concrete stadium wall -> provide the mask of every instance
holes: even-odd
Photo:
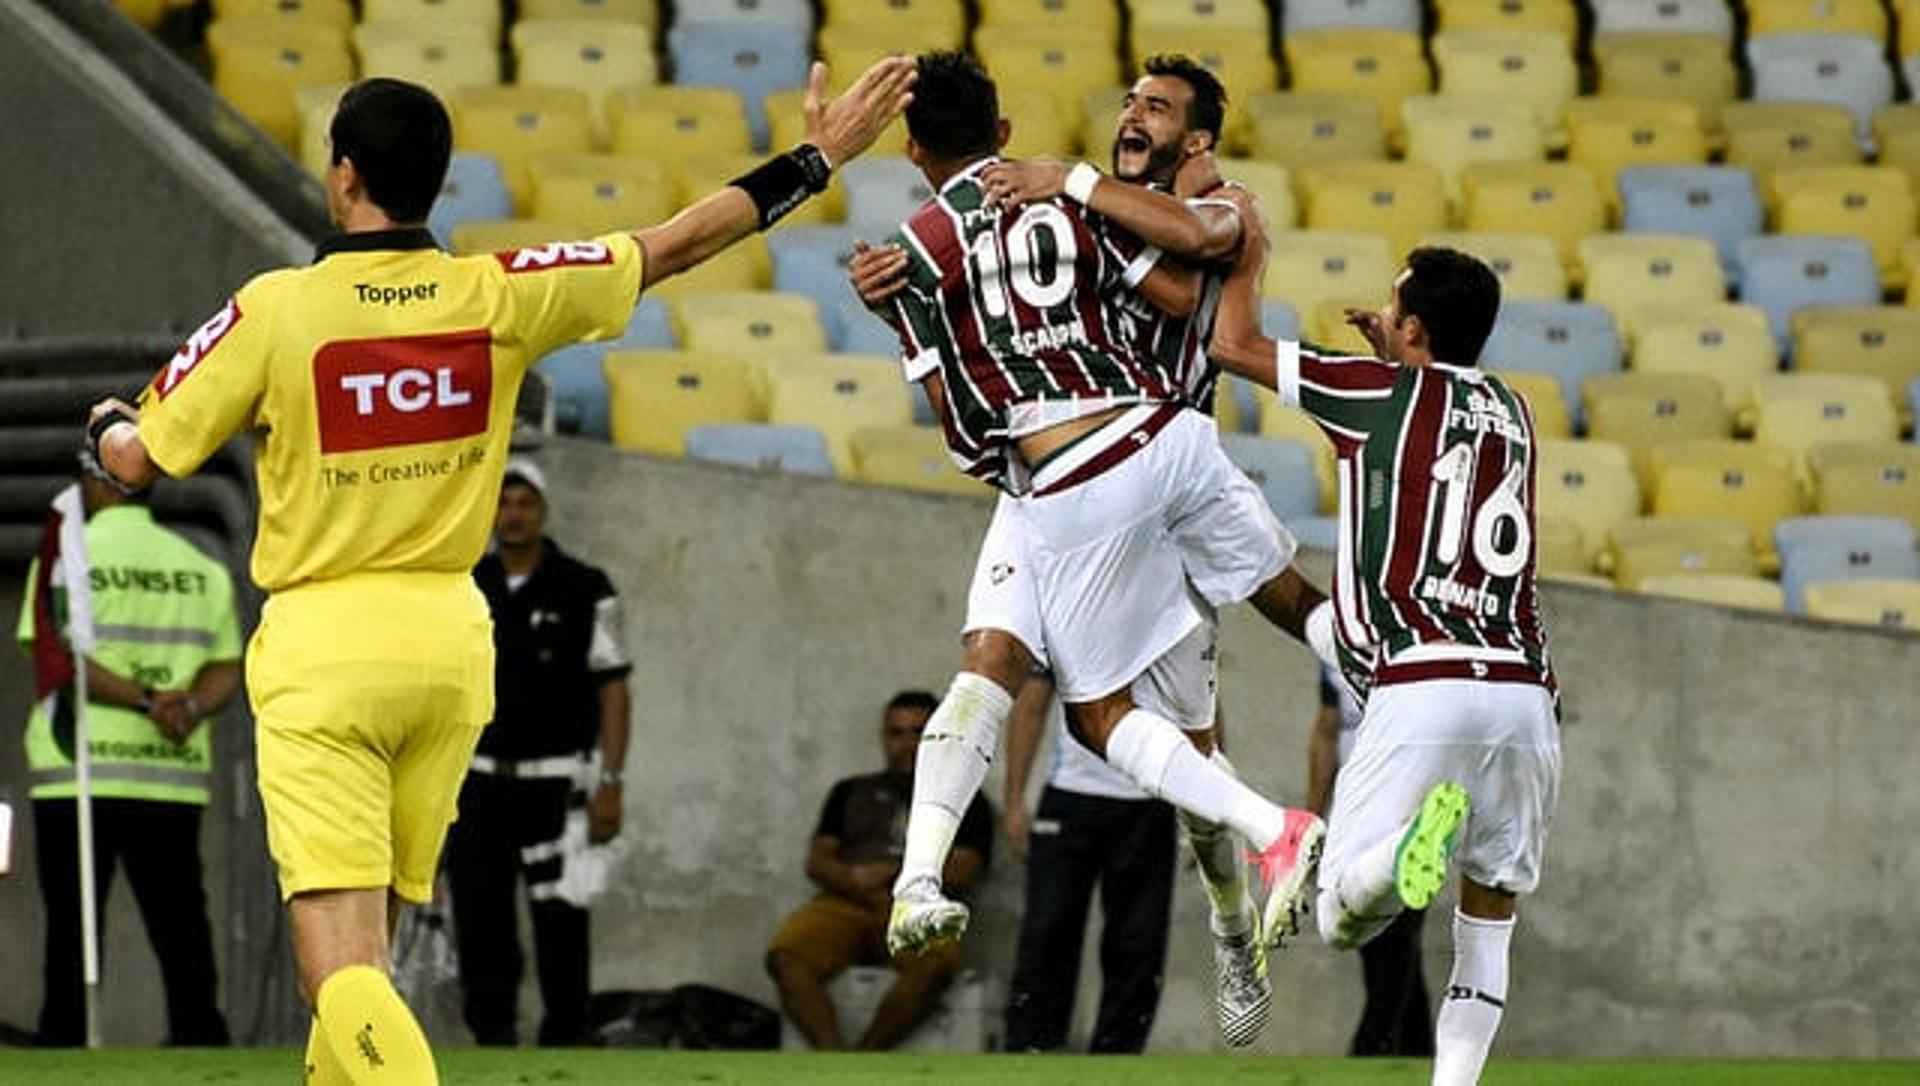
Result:
[[[1920,942],[1905,936],[1905,911],[1920,871],[1910,827],[1920,820],[1920,791],[1911,784],[1920,639],[1550,585],[1545,598],[1566,693],[1564,790],[1541,893],[1524,904],[1501,1054],[1552,1056],[1920,1057]],[[834,779],[878,765],[878,707],[899,687],[943,688],[952,670],[967,578],[987,505],[624,455],[564,440],[542,455],[558,485],[551,531],[567,547],[608,568],[624,596],[636,666],[627,853],[595,915],[595,987],[662,987],[695,979],[775,1002],[760,965],[765,938],[809,892],[801,864],[818,806]],[[1234,758],[1246,778],[1288,799],[1300,798],[1315,694],[1311,657],[1240,610],[1226,617],[1222,687]],[[1276,1010],[1261,1049],[1285,1054],[1342,1052],[1361,1003],[1358,963],[1310,942],[1275,959]],[[1152,1047],[1173,1052],[1215,1048],[1204,899],[1193,874],[1181,874],[1164,997]],[[27,1023],[37,1002],[37,893],[19,868],[0,882],[0,1020]],[[998,1000],[1010,973],[1022,873],[1000,844],[965,952]],[[109,1038],[119,1043],[151,1042],[159,993],[149,965],[118,940],[109,950]],[[26,696],[21,660],[10,655],[0,673],[0,720],[21,720]],[[1444,984],[1448,944],[1444,906],[1428,922],[1428,980]],[[0,745],[0,781],[20,781],[16,742]],[[17,587],[0,593],[0,619],[17,615]],[[133,918],[115,913],[119,939],[139,939]],[[463,1039],[442,1014],[433,1027],[444,1041]],[[1082,985],[1081,1037],[1095,989]],[[986,793],[1000,805],[998,769]],[[213,882],[228,861],[210,855]]]

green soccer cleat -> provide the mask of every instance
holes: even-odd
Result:
[[[1469,796],[1457,783],[1443,781],[1430,789],[1399,843],[1395,859],[1395,888],[1402,902],[1409,909],[1425,909],[1444,885],[1451,856],[1470,806]]]

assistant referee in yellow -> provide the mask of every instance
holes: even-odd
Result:
[[[289,911],[302,993],[316,1011],[306,1057],[309,1083],[437,1083],[426,1037],[388,977],[390,924],[401,902],[425,902],[457,796],[493,699],[493,650],[487,606],[469,576],[484,547],[502,480],[518,388],[528,366],[558,345],[620,333],[645,286],[690,268],[773,221],[825,187],[830,171],[865,149],[911,98],[913,60],[888,57],[867,70],[840,98],[825,101],[825,66],[815,65],[806,100],[807,139],[654,228],[462,259],[438,251],[423,225],[449,162],[451,125],[442,104],[421,87],[382,78],[359,83],[344,95],[331,124],[330,211],[342,232],[323,244],[312,266],[268,272],[251,280],[165,364],[134,408],[110,399],[93,407],[89,429],[101,463],[126,486],[190,473],[235,433],[255,433],[261,510],[251,575],[271,595],[246,657],[247,687],[257,722],[258,773],[270,844]]]

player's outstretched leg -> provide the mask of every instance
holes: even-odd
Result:
[[[1325,839],[1326,829],[1324,821],[1310,811],[1289,808],[1284,810],[1284,822],[1280,831],[1262,851],[1248,854],[1259,872],[1266,894],[1262,928],[1267,946],[1282,946],[1298,934]]]
[[[1444,884],[1450,859],[1469,809],[1468,795],[1457,783],[1442,781],[1429,790],[1418,811],[1401,836],[1395,855],[1395,888],[1403,904],[1410,909],[1425,909]]]
[[[1216,978],[1216,1018],[1222,1038],[1232,1049],[1250,1045],[1261,1032],[1270,1014],[1271,988],[1259,922],[1247,892],[1243,847],[1236,833],[1221,823],[1206,821],[1182,810],[1178,817],[1192,850],[1211,904],[1209,927],[1213,937]],[[1215,751],[1215,762],[1224,764],[1224,757]]]
[[[1467,794],[1458,784],[1443,781],[1429,789],[1413,816],[1398,831],[1369,846],[1340,870],[1329,872],[1319,894],[1318,919],[1322,939],[1338,949],[1351,949],[1367,942],[1407,907],[1426,908],[1439,890],[1470,806]]]

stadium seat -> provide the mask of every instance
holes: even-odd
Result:
[[[1840,106],[1814,102],[1729,102],[1722,114],[1727,133],[1726,165],[1745,167],[1753,173],[1760,196],[1770,207],[1775,202],[1771,179],[1778,170],[1797,166],[1850,165],[1860,161],[1860,149],[1851,114]]]
[[[1355,94],[1274,93],[1260,94],[1248,104],[1252,120],[1252,155],[1293,168],[1324,162],[1382,160],[1387,154],[1385,129],[1374,100]]]
[[[1907,176],[1911,186],[1920,190],[1920,129],[1899,128],[1877,137],[1877,165],[1898,170]]]
[[[603,20],[632,23],[654,28],[663,26],[659,0],[519,0],[517,7],[519,19],[534,19]],[[757,6],[773,8],[773,0],[751,0]],[[701,6],[727,8],[733,4],[710,4]]]
[[[1299,340],[1302,334],[1302,324],[1298,311],[1294,306],[1283,300],[1268,298],[1262,300],[1262,323],[1265,334],[1271,338]]]
[[[1553,240],[1570,277],[1577,281],[1579,270],[1579,243],[1587,236],[1607,229],[1607,204],[1590,170],[1569,163],[1480,163],[1468,167],[1462,174],[1463,206],[1461,220],[1464,229],[1479,232],[1537,234]]]
[[[1223,374],[1216,383],[1211,412],[1221,434],[1251,433],[1257,428],[1258,400],[1253,386],[1243,379],[1230,374]]]
[[[1222,450],[1261,490],[1273,512],[1285,523],[1316,515],[1323,503],[1312,447],[1297,441],[1228,432],[1223,429],[1220,439]]]
[[[767,234],[767,242],[773,264],[772,285],[774,290],[807,295],[813,299],[826,329],[830,343],[837,349],[844,350],[841,341],[845,334],[840,306],[847,301],[859,304],[848,283],[847,267],[858,232],[845,225],[787,227]],[[877,236],[870,239],[876,244],[882,239]]]
[[[1914,581],[1920,578],[1920,554],[1910,544],[1892,546],[1867,542],[1842,542],[1802,546],[1782,555],[1780,578],[1789,613],[1805,614],[1805,595],[1808,584],[1853,580],[1887,580]]]
[[[1714,244],[1705,238],[1663,234],[1602,234],[1585,238],[1579,247],[1584,273],[1584,300],[1605,306],[1612,310],[1630,344],[1638,334],[1642,312],[1650,307],[1700,306],[1720,304],[1726,297],[1725,279]]]
[[[1748,528],[1738,521],[1702,516],[1650,516],[1624,521],[1613,526],[1601,567],[1610,571],[1619,587],[1640,591],[1648,578],[1676,574],[1714,574],[1753,577],[1761,574],[1761,564],[1748,541]]]
[[[1400,103],[1407,97],[1431,93],[1432,83],[1422,39],[1417,33],[1394,30],[1362,29],[1328,29],[1289,34],[1282,43],[1294,92],[1305,94],[1359,94],[1373,100],[1390,138],[1398,138],[1401,120]]]
[[[1265,34],[1269,25],[1267,6],[1262,0],[1131,0],[1128,4],[1132,25],[1137,31],[1152,32],[1180,29],[1193,26]]]
[[[767,147],[768,123],[763,103],[771,92],[806,85],[811,55],[807,34],[796,34],[793,27],[779,23],[730,21],[694,22],[682,20],[669,31],[667,41],[677,85],[727,87],[742,95],[756,148]]]
[[[1895,78],[1883,55],[1882,40],[1849,34],[1797,33],[1749,38],[1746,49],[1753,78],[1753,98],[1757,101],[1802,101],[1825,102],[1845,107],[1853,117],[1856,136],[1865,146],[1871,143],[1871,120],[1874,113],[1894,100]]]
[[[1330,354],[1368,357],[1374,353],[1371,345],[1347,321],[1346,314],[1349,309],[1377,309],[1381,300],[1377,297],[1357,297],[1323,299],[1305,314],[1305,339]]]
[[[1406,159],[1428,165],[1440,173],[1448,199],[1456,204],[1460,201],[1460,173],[1471,163],[1486,161],[1545,159],[1545,140],[1536,115],[1524,102],[1450,95],[1407,97],[1402,104],[1403,123],[1406,131]]]
[[[1749,39],[1755,39],[1780,34],[1825,33],[1860,35],[1883,41],[1887,38],[1888,26],[1886,14],[1878,0],[1745,0]]]
[[[898,334],[892,327],[873,315],[850,290],[835,305],[834,311],[829,315],[823,311],[823,321],[828,324],[830,344],[833,350],[841,353],[889,356],[896,355],[900,349]],[[916,421],[933,422],[930,407],[921,418],[922,403],[916,398]]]
[[[1501,370],[1498,376],[1507,386],[1526,401],[1533,420],[1536,437],[1542,440],[1566,440],[1572,437],[1571,415],[1563,393],[1560,379],[1555,374],[1517,370]]]
[[[825,434],[837,474],[844,478],[857,477],[851,436],[868,426],[902,426],[911,424],[913,409],[896,360],[885,357],[824,354],[783,359],[769,370],[768,422],[811,425]]]
[[[1245,188],[1255,196],[1271,230],[1278,231],[1291,230],[1297,223],[1299,216],[1290,172],[1287,167],[1271,161],[1235,158],[1218,160],[1218,167],[1223,178]]]
[[[1920,311],[1894,306],[1836,307],[1806,308],[1793,314],[1791,320],[1796,368],[1799,372],[1849,374],[1874,377],[1883,382],[1901,415],[1909,415],[1904,393],[1915,380],[1920,380]],[[1901,420],[1904,427],[1913,421],[1907,416]]]
[[[1724,439],[1732,436],[1732,415],[1725,405],[1719,382],[1692,374],[1651,374],[1625,373],[1588,378],[1582,389],[1588,436],[1593,439],[1612,441],[1627,447],[1634,456],[1635,468],[1645,489],[1652,490],[1653,478],[1650,450],[1661,443],[1694,439]]]
[[[1420,33],[1423,14],[1421,0],[1291,0],[1280,7],[1283,38],[1302,32],[1335,29],[1373,29]]]
[[[331,162],[331,123],[340,98],[351,83],[313,83],[293,87],[294,110],[299,119],[299,159],[310,174],[323,181]]]
[[[490,40],[499,41],[502,24],[502,5],[496,0],[361,0],[361,23],[380,23],[413,21],[452,22],[483,27],[488,33]]]
[[[1052,157],[1066,159],[1074,157],[1079,141],[1077,118],[1062,114],[1057,96],[1046,90],[1027,87],[1011,87],[999,92],[1001,115],[1011,120],[1010,138],[1001,151],[1008,158]],[[1091,157],[1100,158],[1096,150]]]
[[[1888,166],[1831,166],[1781,169],[1773,175],[1773,187],[1778,200],[1777,232],[1782,234],[1858,237],[1871,245],[1883,288],[1892,288],[1906,281],[1901,252],[1914,233],[1916,216],[1915,197],[1906,173]]]
[[[295,89],[305,85],[347,83],[354,78],[354,65],[343,28],[332,23],[259,16],[217,20],[207,28],[207,42],[213,70],[212,83],[219,96],[286,150],[298,153],[301,118],[294,96]]]
[[[745,103],[736,91],[722,87],[662,86],[631,85],[618,88],[607,101],[612,151],[617,154],[645,155],[666,160],[696,155],[752,153],[753,143]]]
[[[981,26],[1027,26],[1086,34],[1100,33],[1117,46],[1122,7],[1109,0],[981,0],[978,6]]]
[[[451,247],[453,227],[469,221],[511,218],[512,200],[497,161],[490,155],[456,151],[451,155],[446,176],[428,218],[428,226],[443,247]]]
[[[694,268],[648,286],[648,294],[670,301],[697,294],[727,291],[751,291],[764,289],[770,285],[771,260],[762,237],[755,236],[722,251]]]
[[[814,4],[807,0],[703,0],[696,4],[673,4],[675,27],[699,24],[737,25],[742,23],[780,28],[790,33],[810,36],[814,28]]]
[[[1596,42],[1620,34],[1647,32],[1706,35],[1730,43],[1734,34],[1733,14],[1724,0],[1599,0],[1593,4],[1595,15],[1594,31]]]
[[[1630,364],[1634,372],[1652,374],[1692,374],[1711,378],[1719,385],[1726,407],[1736,414],[1751,407],[1753,381],[1777,373],[1778,361],[1765,312],[1751,306],[1725,303],[1707,306],[1654,307],[1646,311]]]
[[[533,158],[553,153],[584,153],[591,150],[592,141],[588,102],[584,94],[570,89],[527,86],[467,87],[458,90],[450,101],[456,150],[491,154],[497,160],[518,212],[531,212],[533,191],[530,163]]]
[[[583,93],[589,104],[589,118],[596,146],[607,147],[610,137],[607,103],[616,89],[637,84],[650,85],[658,81],[659,73],[650,29],[636,24],[602,21],[548,20],[519,20],[510,31],[518,84],[570,88]]]
[[[718,292],[679,298],[672,306],[678,340],[689,350],[729,354],[758,361],[827,352],[827,338],[814,300],[806,295],[769,292],[732,293]]]
[[[1713,35],[1659,32],[1629,32],[1596,37],[1593,47],[1598,70],[1598,94],[1604,97],[1623,96],[1688,102],[1698,110],[1699,121],[1711,147],[1724,141],[1722,110],[1738,97],[1739,75],[1724,39]]]
[[[1262,438],[1285,440],[1301,444],[1312,451],[1314,472],[1318,480],[1322,513],[1337,513],[1336,455],[1332,444],[1313,417],[1300,409],[1282,404],[1271,389],[1258,387],[1254,390],[1258,408],[1257,434]]]
[[[211,5],[212,19],[244,19],[268,16],[284,20],[318,23],[349,29],[354,25],[355,15],[350,0],[215,0]],[[167,0],[167,6],[174,7],[186,6],[178,0]]]
[[[887,235],[912,216],[934,193],[919,169],[904,157],[866,156],[848,164],[839,171],[846,191],[846,222],[849,227],[875,237]]]
[[[1559,518],[1537,515],[1534,534],[1537,576],[1544,579],[1555,579],[1565,576],[1585,577],[1592,575],[1592,566],[1588,560],[1582,534],[1578,525]]]
[[[1373,234],[1312,230],[1275,233],[1262,287],[1264,295],[1286,301],[1299,313],[1310,313],[1321,301],[1365,297],[1384,298],[1398,266],[1387,239]]]
[[[824,437],[812,427],[755,423],[718,423],[692,426],[684,434],[685,454],[687,458],[801,475],[833,476],[834,468]]]
[[[1436,32],[1430,42],[1439,78],[1439,92],[1446,95],[1476,95],[1525,103],[1534,110],[1548,148],[1565,146],[1564,114],[1568,103],[1578,94],[1579,78],[1571,46],[1552,31],[1480,29]]]
[[[1893,549],[1912,548],[1916,541],[1915,527],[1903,518],[1868,515],[1806,515],[1784,519],[1775,525],[1774,546],[1783,557],[1803,548],[1862,546]]]
[[[961,472],[948,454],[941,431],[935,426],[900,424],[865,426],[853,431],[849,438],[853,467],[850,477],[865,483],[923,492],[985,499],[995,493],[981,482]]]
[[[1442,0],[1437,4],[1438,28],[1441,32],[1484,29],[1503,30],[1544,31],[1557,35],[1570,50],[1578,38],[1578,17],[1574,0]]]
[[[1583,550],[1580,565],[1582,571],[1595,570],[1615,524],[1640,516],[1642,505],[1641,491],[1624,447],[1601,441],[1540,440],[1537,445],[1539,458],[1536,470],[1537,516],[1541,522],[1556,521],[1575,527]]]
[[[471,23],[414,21],[364,24],[355,27],[351,36],[360,61],[360,78],[387,77],[419,83],[445,100],[462,86],[486,86],[501,83],[500,56],[496,40],[484,26]]]
[[[891,38],[899,43],[898,52],[911,54],[928,49],[964,47],[967,22],[966,8],[962,0],[824,0],[822,7],[825,17],[821,30],[839,27],[854,27],[866,32]],[[844,73],[842,86],[851,79],[857,72]]]
[[[1751,446],[1735,442],[1699,441],[1670,446],[1660,452],[1651,508],[1655,515],[1705,516],[1739,521],[1750,529],[1752,549],[1766,567],[1773,552],[1773,527],[1782,519],[1799,515],[1805,507],[1801,488],[1791,472]]]
[[[750,364],[734,356],[676,351],[618,350],[607,353],[603,364],[609,390],[611,434],[614,444],[624,449],[673,456],[684,456],[686,432],[702,424],[764,421],[766,414]]]
[[[630,230],[661,223],[672,215],[677,206],[665,166],[652,159],[570,153],[532,157],[527,166],[533,189],[532,214],[536,218],[573,223],[589,236]]]
[[[1520,300],[1503,302],[1493,330],[1482,352],[1480,363],[1491,370],[1553,373],[1560,380],[1563,400],[1573,414],[1576,425],[1584,428],[1583,384],[1590,377],[1621,372],[1623,349],[1612,314],[1599,306],[1571,302],[1533,302]]]
[[[1760,235],[1765,229],[1765,213],[1751,172],[1737,167],[1707,166],[1645,166],[1622,169],[1616,178],[1622,206],[1622,230],[1631,233],[1690,234],[1713,240],[1724,272],[1731,278],[1737,271],[1737,245],[1746,238]]]
[[[1808,451],[1808,464],[1814,480],[1814,509],[1824,515],[1865,515],[1904,518],[1916,531],[1920,531],[1920,448],[1897,442],[1865,442],[1816,445]]]
[[[1062,117],[1080,116],[1087,93],[1123,84],[1123,72],[1111,37],[1088,33],[1075,26],[987,25],[976,30],[973,40],[974,53],[995,76],[1001,89],[1032,88],[1054,93]],[[1104,147],[1111,138],[1114,111],[1105,121],[1105,135],[1097,145],[1089,141],[1088,148]]]
[[[578,433],[605,441],[610,439],[609,396],[603,363],[606,352],[624,348],[670,350],[677,348],[666,303],[648,296],[640,301],[622,334],[610,341],[570,344],[540,359],[539,370],[547,379],[555,405],[556,424],[562,432]]]
[[[1804,474],[1806,453],[1815,446],[1835,442],[1896,441],[1900,432],[1893,403],[1883,383],[1876,378],[1854,375],[1793,373],[1773,375],[1754,383],[1755,439],[1791,451]]]
[[[1431,167],[1415,163],[1364,162],[1325,164],[1302,168],[1299,175],[1305,198],[1304,222],[1308,229],[1365,232],[1385,237],[1395,258],[1402,257],[1424,235],[1447,228],[1448,212],[1440,174]],[[1375,296],[1385,284],[1366,286],[1360,296]]]
[[[1778,584],[1763,577],[1728,573],[1667,573],[1641,576],[1638,591],[1650,595],[1745,610],[1780,612],[1784,610],[1784,594]]]
[[[1903,580],[1854,579],[1837,581],[1814,581],[1803,586],[1804,613],[1813,618],[1854,624],[1911,630],[1920,629],[1920,581]]]
[[[1432,233],[1418,240],[1418,245],[1451,248],[1471,254],[1486,263],[1500,279],[1502,308],[1517,301],[1565,301],[1568,291],[1567,277],[1556,248],[1550,239],[1538,235],[1461,232]]]
[[[1567,106],[1568,160],[1591,169],[1612,210],[1618,213],[1622,199],[1617,178],[1622,169],[1637,166],[1698,164],[1707,161],[1707,145],[1696,108],[1685,102],[1626,97],[1579,98]]]
[[[1858,239],[1797,236],[1763,236],[1745,240],[1738,245],[1741,300],[1767,311],[1777,351],[1791,358],[1790,318],[1793,312],[1805,306],[1878,305],[1881,295],[1879,275],[1870,246]]]
[[[546,244],[556,241],[579,239],[589,235],[578,224],[532,219],[471,220],[453,227],[450,236],[452,251],[457,255],[470,255],[501,252]]]

